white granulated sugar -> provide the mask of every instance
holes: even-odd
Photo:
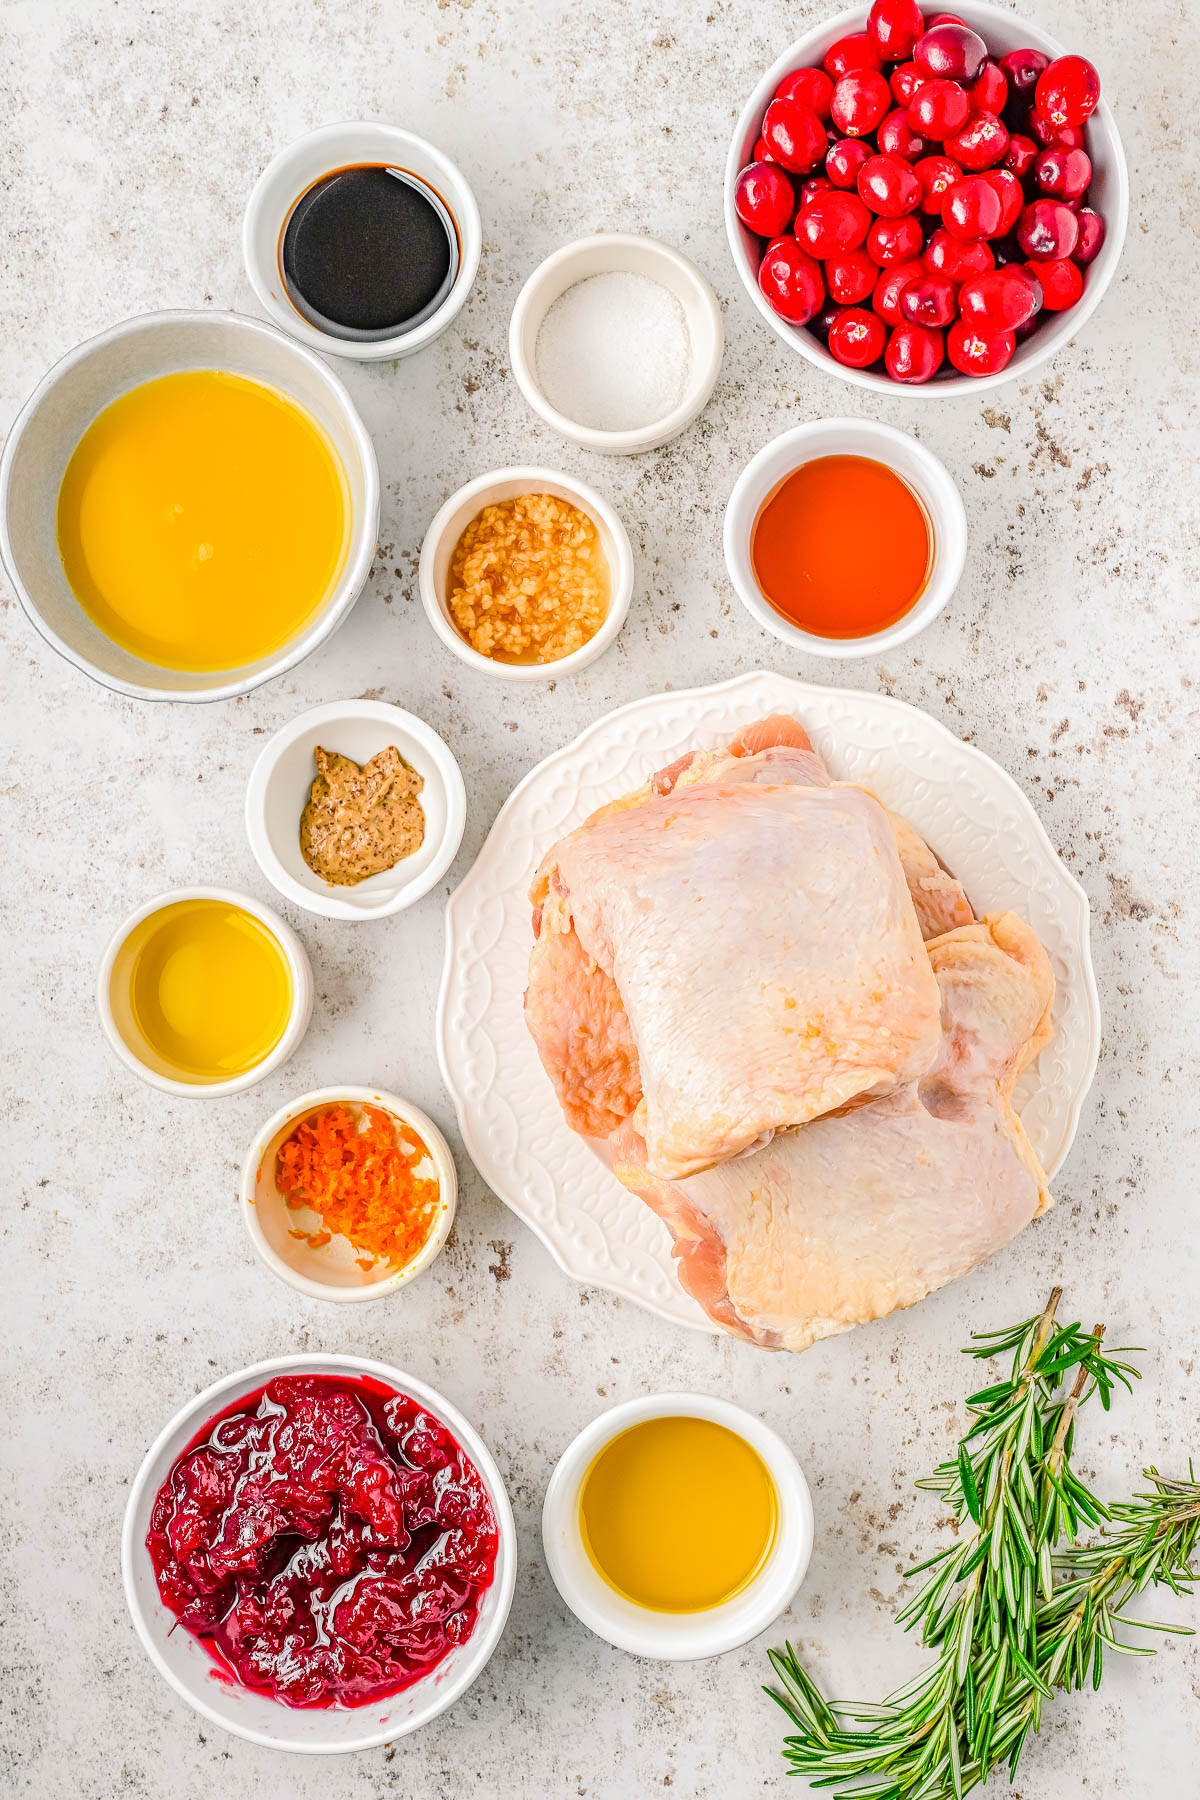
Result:
[[[658,422],[684,399],[691,364],[691,342],[684,310],[675,295],[661,283],[638,273],[610,272],[588,277],[569,288],[550,306],[538,333],[535,356],[538,382],[553,408],[577,423],[595,430],[632,431]]]

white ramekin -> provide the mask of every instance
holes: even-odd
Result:
[[[1086,125],[1094,178],[1087,199],[1104,217],[1106,233],[1102,249],[1086,271],[1084,294],[1075,306],[1054,316],[1017,347],[1009,364],[1000,373],[977,378],[959,373],[946,361],[935,378],[924,384],[896,383],[880,369],[854,369],[838,362],[811,332],[783,321],[761,293],[757,278],[762,241],[740,223],[734,203],[737,175],[750,160],[765,112],[783,76],[800,67],[819,66],[830,46],[843,36],[865,29],[869,8],[862,4],[830,18],[795,41],[761,77],[738,119],[726,164],[724,194],[726,230],[736,268],[755,307],[777,336],[819,369],[855,386],[906,397],[933,398],[984,392],[1030,374],[1072,339],[1095,311],[1113,279],[1127,230],[1129,209],[1128,175],[1123,148],[1111,109],[1103,98]],[[962,0],[953,11],[981,35],[995,59],[1018,47],[1033,47],[1053,59],[1065,53],[1064,47],[1042,29],[1001,7],[978,0]]]
[[[794,428],[768,443],[743,470],[730,494],[724,517],[724,549],[729,576],[741,601],[758,624],[784,642],[804,652],[836,661],[881,654],[915,636],[942,610],[957,586],[964,566],[967,537],[965,512],[959,492],[944,465],[913,437],[890,426],[866,419],[823,419]],[[887,465],[915,491],[928,515],[934,546],[933,568],[923,594],[907,614],[886,629],[862,638],[832,639],[810,634],[781,615],[762,595],[752,568],[751,545],[754,526],[763,504],[789,473],[810,461],[825,456],[859,456]]]
[[[404,1289],[434,1261],[444,1245],[456,1214],[457,1174],[450,1149],[438,1126],[419,1108],[387,1091],[348,1086],[313,1090],[280,1109],[267,1121],[249,1148],[243,1167],[241,1189],[242,1219],[252,1247],[273,1274],[306,1297],[349,1305],[382,1298]],[[296,1218],[279,1193],[275,1183],[275,1156],[284,1138],[303,1116],[338,1102],[351,1105],[377,1107],[416,1132],[429,1150],[440,1192],[439,1209],[429,1235],[416,1257],[395,1271],[382,1264],[378,1274],[368,1274],[358,1268],[352,1248],[340,1237],[317,1249],[290,1234]]]
[[[397,360],[425,348],[451,325],[465,303],[477,273],[482,245],[480,218],[473,193],[458,167],[431,143],[403,129],[382,122],[362,121],[333,124],[314,130],[281,151],[263,171],[251,193],[243,220],[242,245],[246,271],[257,298],[278,326],[304,344],[328,354],[366,361]],[[282,279],[280,260],[282,237],[293,208],[314,183],[335,170],[358,164],[390,164],[418,177],[436,192],[454,218],[459,238],[459,270],[448,295],[433,314],[413,329],[381,340],[353,341],[325,332],[306,320],[291,302]]]
[[[419,590],[428,619],[442,642],[468,666],[500,680],[523,683],[553,680],[583,669],[606,651],[621,630],[632,599],[634,566],[629,536],[614,509],[595,489],[561,472],[531,467],[512,467],[481,476],[454,493],[433,518],[423,541],[419,566]],[[464,529],[485,506],[505,502],[530,493],[548,493],[573,504],[592,518],[610,569],[610,603],[605,619],[593,637],[576,651],[553,662],[541,664],[506,664],[477,652],[462,637],[452,621],[447,604],[448,575],[454,551]]]
[[[563,1453],[552,1475],[543,1507],[543,1545],[550,1573],[562,1598],[584,1625],[616,1647],[638,1655],[669,1661],[696,1660],[735,1649],[768,1628],[787,1607],[805,1576],[813,1546],[814,1526],[810,1492],[797,1460],[778,1434],[755,1416],[728,1402],[700,1395],[668,1394],[644,1397],[609,1409],[582,1431]],[[684,1614],[657,1613],[628,1601],[601,1578],[588,1557],[580,1532],[580,1500],[583,1481],[600,1449],[625,1430],[647,1420],[675,1416],[697,1417],[718,1423],[745,1439],[759,1454],[771,1475],[779,1499],[776,1538],[765,1566],[747,1588],[722,1605],[703,1612]]]
[[[137,699],[207,701],[234,698],[291,669],[333,633],[346,617],[366,582],[377,542],[380,499],[379,475],[372,442],[343,384],[322,359],[262,321],[215,311],[168,311],[128,319],[73,349],[44,376],[11,428],[0,464],[0,556],[23,608],[40,635],[72,664],[108,688]],[[140,660],[111,640],[90,619],[70,589],[58,550],[56,531],[57,498],[68,460],[87,427],[104,408],[126,391],[170,373],[213,368],[256,380],[285,393],[325,430],[346,473],[351,517],[345,561],[335,586],[309,624],[287,645],[254,663],[224,672],[175,671]]]
[[[517,1548],[512,1511],[499,1470],[481,1437],[461,1413],[437,1391],[408,1374],[384,1364],[352,1356],[315,1353],[276,1357],[224,1377],[186,1403],[155,1440],[133,1481],[124,1517],[121,1551],[125,1596],[139,1639],[160,1674],[197,1713],[232,1734],[275,1750],[312,1754],[336,1754],[368,1749],[410,1734],[451,1707],[485,1668],[504,1631],[514,1590]],[[493,1583],[484,1595],[474,1629],[465,1643],[455,1647],[430,1675],[396,1695],[356,1708],[294,1708],[219,1677],[211,1654],[177,1620],[161,1600],[145,1543],[155,1496],[178,1456],[211,1418],[277,1376],[294,1373],[367,1376],[412,1397],[447,1426],[479,1471],[495,1515],[499,1541]]]
[[[606,454],[632,454],[658,447],[681,433],[702,411],[715,387],[723,352],[723,323],[720,305],[708,280],[687,257],[655,239],[628,234],[601,234],[569,244],[551,255],[533,271],[520,292],[511,317],[509,333],[510,358],[515,379],[530,407],[561,435],[591,451]],[[548,308],[569,288],[588,277],[615,272],[644,275],[668,287],[683,307],[691,343],[691,365],[686,391],[678,406],[664,417],[634,431],[597,430],[578,423],[552,406],[541,387],[536,370],[536,341]]]
[[[246,829],[253,854],[266,877],[284,898],[319,916],[356,921],[376,919],[402,911],[429,892],[452,865],[464,833],[466,805],[464,784],[457,761],[442,739],[420,718],[390,703],[357,699],[330,702],[307,711],[280,729],[262,749],[250,777],[245,802]],[[420,801],[425,816],[427,834],[419,850],[393,867],[352,887],[339,888],[326,883],[310,869],[299,849],[300,820],[316,773],[313,752],[317,745],[362,764],[392,744],[424,780]]]
[[[121,923],[108,942],[97,974],[96,1003],[103,1034],[119,1060],[143,1081],[163,1092],[188,1098],[213,1099],[247,1090],[281,1067],[293,1056],[309,1025],[313,1006],[314,984],[309,960],[299,937],[280,916],[250,896],[226,888],[196,886],[165,892],[142,904]],[[145,1065],[118,1027],[112,997],[114,968],[119,952],[134,929],[153,914],[180,902],[210,899],[243,909],[262,923],[277,940],[286,957],[292,980],[292,1006],[287,1025],[279,1043],[261,1062],[240,1075],[222,1082],[192,1083],[171,1078]]]

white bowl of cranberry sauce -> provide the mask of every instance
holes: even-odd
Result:
[[[186,1403],[151,1447],[133,1484],[125,1515],[122,1556],[125,1591],[138,1636],[161,1674],[194,1710],[231,1733],[275,1749],[318,1754],[364,1750],[407,1734],[446,1710],[481,1673],[503,1633],[515,1584],[516,1540],[511,1510],[497,1466],[476,1431],[446,1399],[413,1377],[382,1364],[347,1356],[316,1354],[276,1358],[225,1377]]]
[[[802,37],[763,75],[738,120],[725,172],[725,214],[731,250],[746,290],[771,329],[810,362],[860,387],[941,395],[983,390],[1031,372],[1071,339],[1095,310],[1114,275],[1128,223],[1128,180],[1121,140],[1091,64],[1024,20],[991,5],[965,0],[950,14],[912,0],[880,0],[846,11]]]

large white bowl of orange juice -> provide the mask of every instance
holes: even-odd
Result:
[[[266,324],[231,313],[174,310],[127,320],[72,350],[45,376],[15,421],[0,462],[0,555],[20,601],[41,636],[78,668],[112,689],[142,699],[213,700],[234,697],[291,668],[327,638],[349,613],[368,576],[379,526],[379,476],[371,440],[345,388],[321,358]]]

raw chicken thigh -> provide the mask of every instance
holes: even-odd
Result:
[[[1050,1202],[1041,1169],[1010,1103],[1018,1073],[1047,1041],[1054,984],[1046,954],[1028,926],[1009,912],[953,931],[928,946],[943,1005],[941,1043],[925,1075],[888,1095],[778,1135],[767,1147],[677,1183],[658,1182],[646,1167],[643,1144],[630,1122],[611,1139],[616,1174],[663,1216],[673,1231],[681,1281],[717,1322],[764,1346],[801,1350],[816,1340],[915,1303],[995,1253]]]
[[[797,721],[777,715],[752,726],[726,747],[687,754],[561,840],[543,861],[532,890],[535,938],[526,997],[527,1022],[570,1125],[608,1143],[616,1174],[671,1226],[682,1283],[722,1326],[764,1346],[794,1349],[916,1301],[992,1254],[1049,1202],[1041,1170],[1010,1104],[1016,1076],[1049,1038],[1053,976],[1033,931],[1012,913],[977,922],[961,887],[911,826],[859,785],[835,781]]]
[[[743,783],[692,783],[587,824],[555,847],[541,910],[539,940],[572,930],[587,958],[615,984],[637,1050],[648,1166],[666,1179],[691,1173],[748,1147],[762,1132],[805,1122],[864,1094],[884,1093],[926,1068],[938,1037],[938,994],[884,808],[859,788]],[[544,1034],[538,1043],[553,1074],[556,1063]],[[529,1014],[536,1036],[544,1014],[535,1002]],[[598,1029],[607,1037],[613,1027],[602,1011]]]

